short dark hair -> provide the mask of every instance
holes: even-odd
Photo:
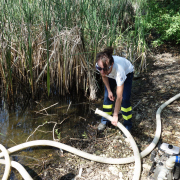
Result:
[[[113,57],[112,56],[114,48],[110,47],[105,48],[102,52],[99,52],[96,56],[96,61],[97,63],[100,59],[102,61],[104,68],[107,68],[107,66],[106,62],[108,61],[108,62],[111,66],[114,61]]]

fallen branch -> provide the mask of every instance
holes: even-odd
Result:
[[[40,111],[44,111],[58,104],[59,103],[56,103],[52,105],[39,111],[34,111],[37,113],[42,112]]]
[[[35,101],[38,105],[39,103],[41,107],[42,106],[44,108],[41,103],[40,103],[36,101]],[[48,114],[46,110],[45,109],[46,114]]]
[[[29,139],[39,128],[44,126],[45,124],[56,123],[56,122],[49,121],[51,122],[46,122],[41,125],[40,125],[37,127],[36,128],[33,132],[33,133],[30,134],[30,136],[28,136],[27,141],[26,139],[26,143]]]
[[[81,177],[82,173],[82,166],[79,170],[79,174],[76,176],[75,176],[74,180],[78,180],[76,179],[79,178],[86,179],[83,177]]]
[[[53,139],[53,140],[57,141],[58,140],[54,138],[55,137],[54,134],[55,131],[54,131],[57,124],[59,125],[63,123],[64,121],[70,117],[69,115],[68,117],[64,119],[59,123],[53,121],[47,122],[47,121],[41,125],[40,125],[37,127],[36,128],[33,132],[33,133],[30,134],[26,141],[27,142],[32,135],[37,131],[40,131],[46,133],[47,133],[47,132],[39,130],[38,130],[39,128],[44,126],[46,124],[53,124],[51,123],[55,124],[52,131],[48,131],[53,133]]]
[[[139,100],[139,102],[132,108],[133,110],[140,104],[141,100]]]
[[[90,103],[82,102],[84,103],[71,104],[72,106],[84,104],[88,104]],[[59,108],[57,109],[68,107],[70,105],[64,105],[66,106],[57,107],[55,108]],[[94,111],[95,111],[95,110],[94,109]]]
[[[70,140],[81,141],[91,141],[89,139],[85,139],[75,138],[70,138]]]
[[[71,105],[72,101],[71,101],[68,106],[66,113],[66,115]]]

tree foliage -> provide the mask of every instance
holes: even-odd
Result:
[[[178,0],[155,0],[151,1],[149,0],[148,4],[149,6],[148,20],[147,27],[146,27],[149,32],[155,35],[156,39],[153,43],[155,45],[159,45],[167,41],[172,41],[178,43],[180,43],[180,1]]]

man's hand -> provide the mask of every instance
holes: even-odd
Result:
[[[115,99],[115,97],[114,97],[112,92],[110,92],[112,91],[108,92],[108,98],[112,101],[116,100]]]
[[[111,122],[112,125],[117,126],[118,119],[118,115],[113,115],[113,120]]]
[[[108,77],[104,76],[102,76],[103,81],[107,89],[108,93],[108,98],[112,101],[116,100],[115,99],[115,97],[114,97],[112,92],[110,88],[109,81]]]

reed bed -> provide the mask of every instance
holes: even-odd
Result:
[[[145,8],[144,1],[138,0],[61,0],[1,0],[0,5],[0,25],[1,29],[0,34],[0,66],[1,82],[6,90],[7,95],[13,95],[13,81],[15,80],[20,84],[24,84],[30,93],[35,94],[39,88],[44,88],[49,96],[55,88],[59,94],[63,95],[75,88],[77,93],[81,90],[92,99],[96,98],[97,87],[96,78],[96,72],[94,68],[96,53],[107,46],[111,46],[115,47],[115,53],[123,56],[131,60],[134,64],[140,60],[139,66],[137,72],[144,70],[146,65],[146,46],[143,28],[141,9]]]

